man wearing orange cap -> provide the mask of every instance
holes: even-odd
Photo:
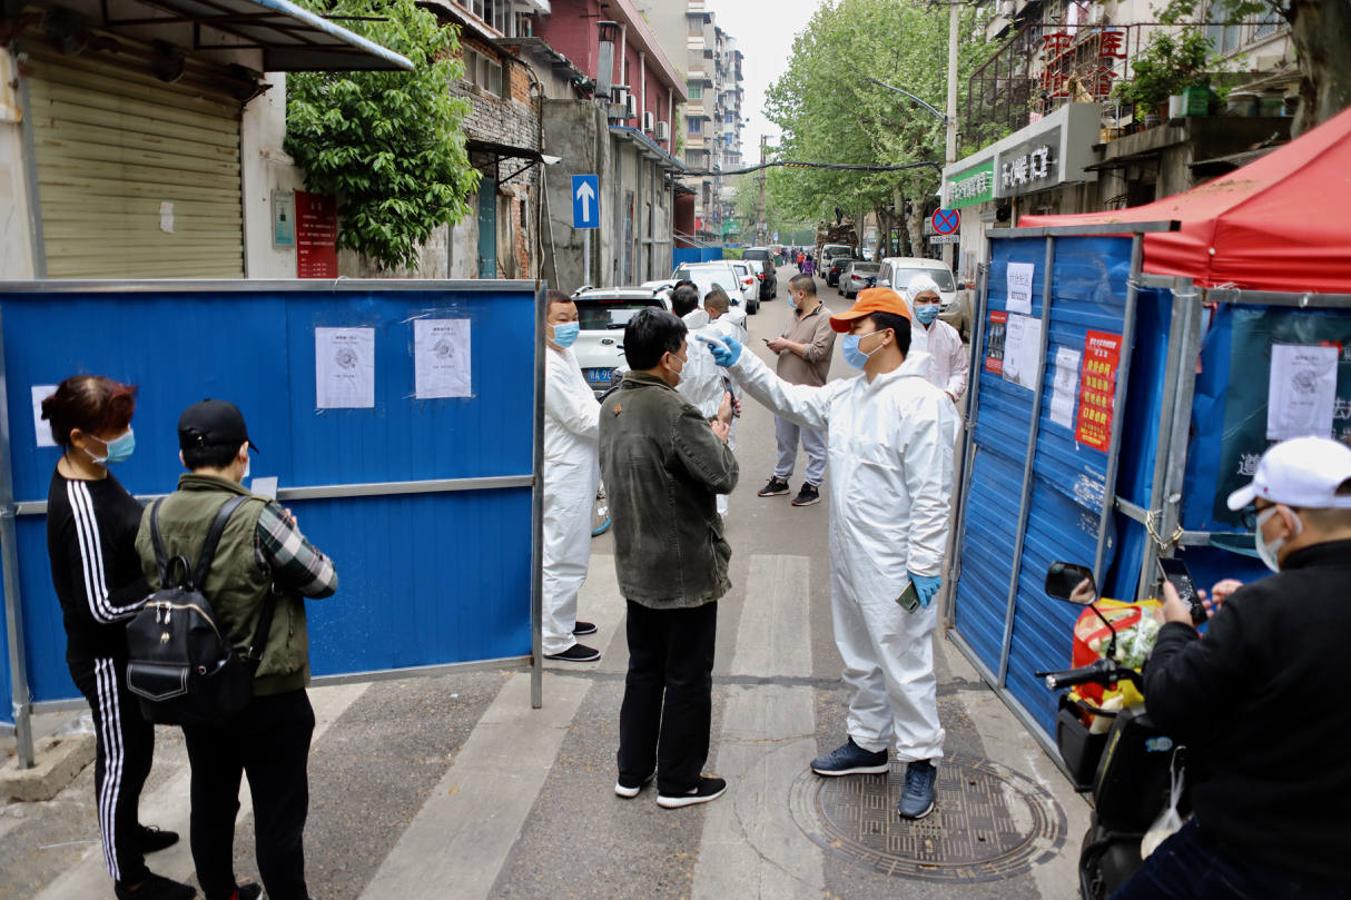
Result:
[[[846,361],[863,372],[856,378],[833,381],[819,387],[789,384],[776,376],[754,353],[745,353],[737,340],[723,338],[721,345],[710,344],[714,357],[751,396],[778,415],[805,427],[828,430],[828,464],[831,481],[829,533],[833,621],[837,646],[845,664],[844,678],[852,687],[846,744],[812,761],[812,770],[823,776],[889,772],[888,748],[894,745],[898,759],[909,763],[897,813],[914,820],[929,815],[935,804],[936,761],[941,758],[944,733],[938,718],[932,644],[938,613],[931,603],[938,590],[947,535],[957,421],[953,404],[928,379],[932,359],[921,350],[910,354],[911,315],[900,295],[888,288],[863,290],[851,310],[830,319],[833,330],[844,334],[842,348]]]

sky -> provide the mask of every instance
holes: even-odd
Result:
[[[744,53],[743,70],[745,95],[742,116],[750,120],[743,130],[743,156],[748,164],[759,162],[759,142],[762,134],[769,134],[771,146],[775,144],[778,131],[762,114],[767,90],[785,69],[795,35],[802,31],[812,14],[822,4],[821,0],[706,0],[706,7],[715,13],[715,22],[737,40],[737,47]]]

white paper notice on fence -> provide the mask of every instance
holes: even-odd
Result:
[[[1007,299],[1006,308],[1008,312],[1030,315],[1032,311],[1032,288],[1035,270],[1035,264],[1029,263],[1009,262],[1006,269],[1007,289]]]
[[[57,385],[35,385],[30,388],[37,447],[54,447],[58,446],[52,437],[50,422],[43,420],[42,415],[42,401],[57,391]]]
[[[415,399],[465,398],[471,396],[471,328],[469,319],[415,319],[414,324]]]
[[[1041,320],[1028,316],[1009,314],[1007,324],[1003,369],[1003,376],[1005,380],[1035,391],[1041,341]]]
[[[1050,416],[1052,421],[1070,430],[1075,428],[1075,406],[1079,385],[1079,375],[1082,355],[1080,351],[1065,347],[1058,347],[1056,356]]]
[[[315,331],[316,373],[316,408],[321,409],[354,408],[373,408],[375,404],[375,328],[339,328],[317,327]]]
[[[1269,440],[1281,440],[1310,435],[1325,437],[1332,435],[1336,390],[1339,348],[1331,346],[1276,344],[1272,348],[1268,403],[1267,436]]]

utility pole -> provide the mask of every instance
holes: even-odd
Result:
[[[769,244],[768,235],[769,230],[766,218],[766,177],[767,169],[762,168],[759,175],[759,192],[757,214],[757,244],[764,245]],[[766,162],[767,144],[767,135],[762,135],[760,141],[760,162],[762,166]]]
[[[956,161],[957,145],[958,45],[960,15],[959,4],[953,0],[949,0],[949,20],[946,119],[946,141],[945,164],[950,167]],[[941,184],[941,205],[945,208],[950,208],[951,194],[948,178],[943,177]],[[954,244],[943,244],[943,259],[950,269],[954,268]]]

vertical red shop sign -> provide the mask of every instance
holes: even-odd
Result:
[[[295,196],[295,216],[298,278],[334,279],[338,278],[338,269],[336,241],[338,228],[335,197],[302,191],[296,191]]]
[[[1109,451],[1114,403],[1121,352],[1121,335],[1096,331],[1087,331],[1081,371],[1076,436],[1077,441],[1104,452]]]
[[[1007,311],[990,311],[987,333],[987,346],[984,366],[985,370],[996,375],[1002,375],[1008,316]]]

